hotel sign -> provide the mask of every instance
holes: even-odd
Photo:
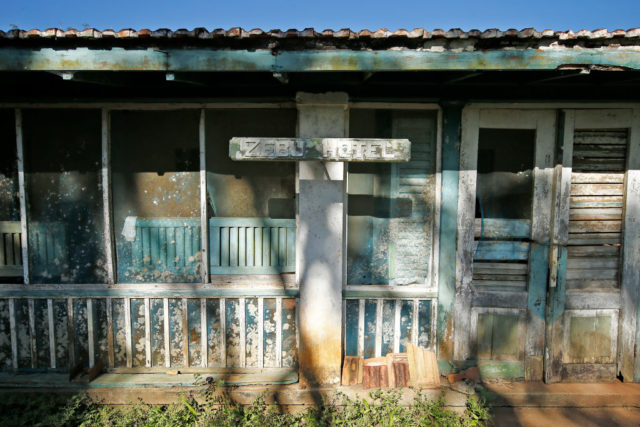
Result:
[[[406,162],[410,160],[411,142],[407,139],[336,138],[269,138],[235,137],[229,141],[229,155],[232,160],[243,161],[307,161],[311,160],[349,162]]]

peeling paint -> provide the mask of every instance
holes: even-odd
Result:
[[[264,367],[277,367],[276,354],[276,321],[275,317],[276,309],[276,300],[272,298],[264,298],[264,314],[263,325],[264,333],[263,337],[264,341],[263,347],[264,351]]]
[[[223,367],[223,364],[221,356],[220,345],[223,334],[221,330],[220,313],[220,304],[219,299],[207,299],[206,309],[207,307],[207,323],[208,355],[207,353],[209,367]]]
[[[240,325],[239,300],[235,299],[226,299],[226,329],[225,334],[226,340],[227,360],[226,367],[240,367]]]
[[[108,335],[107,326],[106,299],[102,298],[93,299],[94,313],[94,318],[93,320],[95,363],[102,362],[104,366],[107,366],[108,358],[108,342],[107,333]]]
[[[258,322],[258,300],[255,298],[247,298],[245,302],[245,308],[246,342],[245,346],[246,354],[246,367],[258,367],[258,353],[259,349],[258,345],[259,341]]]
[[[295,313],[296,307],[296,300],[291,298],[282,300],[282,367],[298,367],[298,362],[297,330]]]
[[[50,366],[49,328],[48,319],[47,299],[34,299],[34,310],[37,356],[37,368],[46,368]]]
[[[31,368],[31,350],[29,328],[28,304],[26,299],[15,299],[15,306],[16,328],[18,354],[18,368]]]
[[[132,367],[144,367],[146,363],[145,332],[145,315],[144,300],[140,298],[133,298],[130,300],[131,322],[131,333],[132,341],[131,345],[132,351]]]
[[[126,367],[126,333],[125,324],[124,303],[124,299],[112,299],[112,316],[114,339],[114,361],[116,367]]]
[[[169,299],[169,321],[170,343],[170,356],[171,366],[180,367],[185,366],[185,357],[189,356],[184,354],[182,320],[183,322],[183,314],[182,301],[179,299]]]
[[[189,362],[190,366],[201,366],[202,361],[201,340],[202,335],[201,318],[201,308],[199,299],[189,299],[187,304],[188,310],[189,352]]]
[[[11,368],[12,364],[11,345],[10,325],[9,314],[9,307],[8,300],[2,298],[0,301],[0,370],[5,370]]]
[[[164,316],[163,300],[161,299],[154,298],[150,300],[150,315],[151,337],[151,364],[153,367],[160,366],[165,366],[165,362],[164,323],[165,323]]]
[[[80,364],[87,369],[89,363],[88,352],[88,333],[87,308],[86,299],[73,299],[74,323],[73,327],[74,333],[74,345],[75,363]]]

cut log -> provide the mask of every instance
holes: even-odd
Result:
[[[362,382],[363,368],[363,358],[356,356],[345,356],[343,367],[342,376],[342,385],[348,385],[359,384]]]
[[[386,357],[389,380],[389,387],[409,386],[408,358],[407,353],[388,353]]]
[[[433,352],[406,342],[406,344],[408,359],[410,382],[411,387],[429,387],[440,386],[440,378],[437,362],[436,354]]]
[[[379,357],[377,358],[365,359],[363,363],[363,368],[362,383],[364,389],[389,387],[389,378],[387,366],[387,357]]]

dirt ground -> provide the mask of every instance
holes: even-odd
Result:
[[[577,426],[581,427],[602,426],[610,427],[617,426],[640,426],[640,408],[543,408],[521,408],[499,407],[493,409],[495,427],[537,426],[535,427],[553,426],[570,427]]]

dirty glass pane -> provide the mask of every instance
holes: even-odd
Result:
[[[476,208],[476,218],[531,219],[533,186],[532,173],[534,161],[535,130],[511,129],[491,129],[481,128],[479,134],[477,171]]]
[[[0,281],[7,283],[22,282],[22,265],[20,235],[19,191],[18,186],[15,128],[14,114],[13,110],[3,109],[0,113],[0,145],[3,149],[0,159]]]
[[[36,110],[22,110],[26,181],[29,255],[31,282],[36,283],[104,283],[106,279],[106,267],[104,249],[102,190],[100,177],[101,163],[101,115],[99,110],[40,109]]]
[[[236,109],[234,110],[207,110],[206,115],[207,191],[209,213],[210,217],[291,218],[295,218],[294,192],[295,188],[295,162],[242,162],[232,161],[228,155],[229,141],[233,136],[258,137],[295,137],[297,113],[295,109]]]
[[[118,283],[167,283],[171,282],[192,283],[201,281],[201,245],[199,171],[199,146],[198,137],[199,111],[191,110],[175,111],[115,111],[111,113],[112,191],[114,215],[114,231],[116,243]]]
[[[348,283],[352,285],[381,284],[399,285],[424,284],[429,281],[432,254],[433,220],[435,197],[435,187],[437,115],[435,111],[372,110],[356,110],[350,112],[350,137],[371,138],[408,138],[412,144],[410,161],[406,163],[350,163],[348,182],[348,234],[347,267]]]
[[[295,137],[297,113],[295,109],[235,109],[231,110],[207,110],[206,115],[207,194],[210,243],[210,274],[269,274],[292,273],[295,269],[295,162],[233,161],[229,158],[229,140],[233,137]]]

